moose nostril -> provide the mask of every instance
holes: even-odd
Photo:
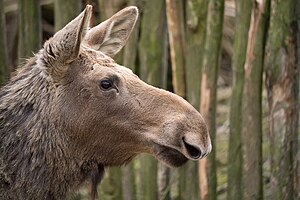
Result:
[[[183,137],[183,142],[186,149],[189,155],[194,159],[198,159],[200,158],[202,153],[200,149],[197,147],[186,142],[184,138]]]

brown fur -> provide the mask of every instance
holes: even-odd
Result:
[[[86,10],[45,43],[44,47],[0,90],[0,199],[65,199],[68,194],[76,190],[85,181],[92,181],[92,199],[97,195],[96,187],[104,172],[104,167],[123,165],[129,162],[139,153],[149,153],[171,166],[179,166],[183,164],[189,159],[198,159],[207,155],[211,150],[210,138],[204,121],[200,114],[188,103],[180,97],[172,93],[150,86],[142,81],[128,69],[115,63],[109,56],[114,56],[126,42],[135,23],[138,13],[136,7],[128,7],[118,13],[108,20],[89,30],[89,19],[91,15],[91,6],[87,6]],[[109,80],[113,85],[108,89],[101,88],[102,80]]]

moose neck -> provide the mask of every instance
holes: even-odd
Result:
[[[70,151],[66,134],[59,127],[58,121],[55,117],[51,115],[55,106],[51,106],[55,97],[55,93],[51,90],[54,86],[44,73],[43,66],[36,66],[39,60],[33,58],[23,67],[22,71],[0,90],[0,159],[0,194],[14,194],[19,195],[20,199],[28,197],[36,199],[62,199],[66,196],[68,191],[76,188],[88,177],[96,173],[102,174],[103,168],[96,160],[82,160],[82,158],[77,158]],[[18,185],[12,189],[10,185]]]

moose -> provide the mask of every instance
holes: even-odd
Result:
[[[210,137],[204,120],[198,111],[185,100],[175,94],[149,85],[144,82],[129,69],[116,63],[112,58],[117,54],[126,43],[138,17],[138,10],[135,6],[126,7],[105,21],[90,29],[90,21],[92,14],[92,6],[87,5],[84,11],[43,44],[43,48],[30,58],[0,90],[0,199],[13,200],[25,199],[36,200],[46,200],[65,199],[87,181],[92,181],[94,190],[100,181],[106,167],[124,165],[128,163],[138,154],[145,153],[152,155],[169,166],[178,167],[190,160],[198,160],[208,155],[212,149]]]

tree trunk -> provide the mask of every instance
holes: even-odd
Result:
[[[123,61],[123,65],[129,68],[134,72],[137,73],[138,71],[137,67],[137,63],[138,45],[140,29],[140,25],[141,21],[140,18],[142,17],[139,17],[131,34],[124,48]],[[128,1],[128,5],[133,5],[138,6],[139,10],[139,12],[141,12],[142,6],[139,0],[126,0]]]
[[[134,181],[136,188],[135,186],[136,191],[135,196],[134,198],[138,200],[143,198],[143,189],[144,189],[142,185],[142,170],[141,168],[143,167],[142,162],[141,156],[139,156],[133,161],[134,177]]]
[[[195,108],[199,109],[200,104],[200,100],[201,72],[202,60],[204,52],[204,48],[206,27],[206,21],[208,4],[209,0],[185,0],[186,18],[186,52],[185,59],[186,81],[186,91],[188,100]]]
[[[182,195],[180,189],[180,171],[182,171],[178,168],[176,169],[171,169],[170,172],[170,181],[169,185],[170,189],[170,195],[169,199],[172,200],[180,200],[182,199]]]
[[[157,177],[158,195],[158,199],[161,200],[169,200],[170,198],[170,192],[171,188],[170,183],[170,168],[161,162],[158,162],[157,173]]]
[[[185,11],[186,15],[185,22],[185,63],[186,85],[186,96],[188,101],[199,111],[200,105],[201,71],[202,60],[204,52],[204,48],[206,27],[206,22],[208,3],[210,1],[204,0],[185,0]],[[185,200],[199,200],[199,194],[198,167],[198,162],[189,162],[184,166],[183,177],[182,189],[181,194],[185,194],[180,197]]]
[[[299,65],[297,65],[297,47],[296,43],[297,37],[296,4],[296,0],[285,0],[277,1],[271,0],[271,7],[270,25],[266,51],[265,67],[266,71],[266,83],[268,95],[269,109],[270,146],[271,162],[271,191],[272,199],[282,199],[287,200],[298,199],[297,194],[299,193],[298,186],[300,178],[297,172],[297,165],[298,141],[299,97]]]
[[[100,15],[101,21],[103,21],[110,17],[120,10],[121,9],[125,7],[127,3],[126,0],[98,0],[99,6]]]
[[[169,37],[170,48],[172,68],[172,80],[174,92],[180,96],[184,98],[186,93],[185,82],[185,61],[184,57],[185,53],[184,41],[185,37],[184,32],[184,13],[183,4],[182,0],[166,0],[167,16],[167,21]]]
[[[251,15],[251,19],[248,37],[248,41],[246,59],[244,69],[244,75],[243,108],[243,113],[242,120],[243,124],[242,133],[243,149],[244,153],[243,188],[243,199],[247,200],[250,199],[263,199],[262,170],[262,110],[261,106],[262,96],[262,81],[263,61],[266,27],[266,17],[264,16],[268,7],[267,0],[258,1],[252,0],[253,6]]]
[[[166,88],[167,80],[166,53],[166,42],[167,36],[166,21],[165,6],[165,2],[160,0],[153,0],[149,1],[145,1],[145,3],[141,19],[141,29],[139,47],[140,74],[140,77],[145,81],[155,86],[160,87]]]
[[[188,161],[182,168],[180,176],[181,176],[181,192],[180,190],[181,198],[183,200],[197,200],[200,198],[199,191],[198,172],[198,163],[195,161]]]
[[[29,57],[33,56],[33,53],[39,50],[41,46],[41,39],[42,35],[41,26],[41,14],[40,1],[38,0],[18,0],[18,9],[19,13],[18,20],[18,25],[19,33],[18,31],[19,36],[18,43],[18,57],[23,59]]]
[[[243,84],[244,80],[244,67],[246,55],[247,43],[247,38],[249,29],[252,3],[251,0],[236,0],[236,22],[233,54],[232,61],[233,80],[232,87],[232,91],[230,111],[230,133],[228,155],[228,172],[227,183],[228,187],[227,192],[227,200],[238,200],[242,199],[242,155],[242,143],[241,139],[242,125],[241,121],[242,111]]]
[[[212,142],[213,150],[207,159],[205,158],[199,162],[199,177],[200,185],[201,199],[217,199],[217,188],[216,165],[216,148],[215,144],[216,124],[215,117],[216,119],[216,95],[217,83],[218,71],[220,60],[221,45],[223,25],[224,5],[224,0],[211,0],[209,2],[208,9],[207,24],[205,44],[205,49],[202,68],[201,99],[200,111],[201,111],[208,125],[208,128]]]
[[[297,1],[296,6],[296,12],[297,26],[298,30],[297,28],[297,63],[299,67],[300,63],[300,1]],[[299,154],[299,158],[300,160],[300,156]],[[299,185],[300,187],[300,184]]]
[[[140,155],[135,162],[136,163],[134,164],[139,166],[135,168],[136,178],[136,185],[137,195],[136,199],[140,199],[147,200],[157,199],[157,162],[154,158],[147,155]]]
[[[100,195],[99,195],[101,200],[118,200],[122,199],[122,194],[121,171],[119,167],[111,167],[106,170],[104,178],[100,186]]]
[[[172,75],[172,79],[173,89],[176,94],[184,98],[185,98],[186,94],[185,73],[185,59],[184,57],[185,53],[185,49],[184,45],[185,43],[184,22],[185,24],[184,17],[184,2],[181,0],[166,0],[166,10],[167,18],[168,32],[170,48],[171,59]],[[181,199],[180,188],[180,179],[179,181],[180,176],[179,169],[164,169],[170,171],[172,178],[169,184],[170,186],[170,199],[175,200]],[[167,168],[167,166],[164,167]]]
[[[56,0],[54,1],[55,7],[55,31],[57,31],[64,27],[65,25],[73,19],[80,13],[82,9],[82,5],[81,1],[67,0]]]
[[[123,190],[122,199],[125,200],[133,200],[135,195],[134,194],[134,176],[133,172],[134,174],[132,163],[131,163],[127,165],[122,167],[121,169],[122,171],[122,192]]]
[[[136,63],[138,50],[139,30],[140,26],[140,21],[138,18],[138,20],[136,23],[135,28],[134,28],[128,41],[124,48],[123,59],[123,64],[124,66],[130,68],[135,74],[137,71],[137,61]]]
[[[6,26],[4,9],[3,0],[0,0],[0,39],[0,86],[2,85],[7,78],[9,73],[8,72],[8,56],[6,38]]]

